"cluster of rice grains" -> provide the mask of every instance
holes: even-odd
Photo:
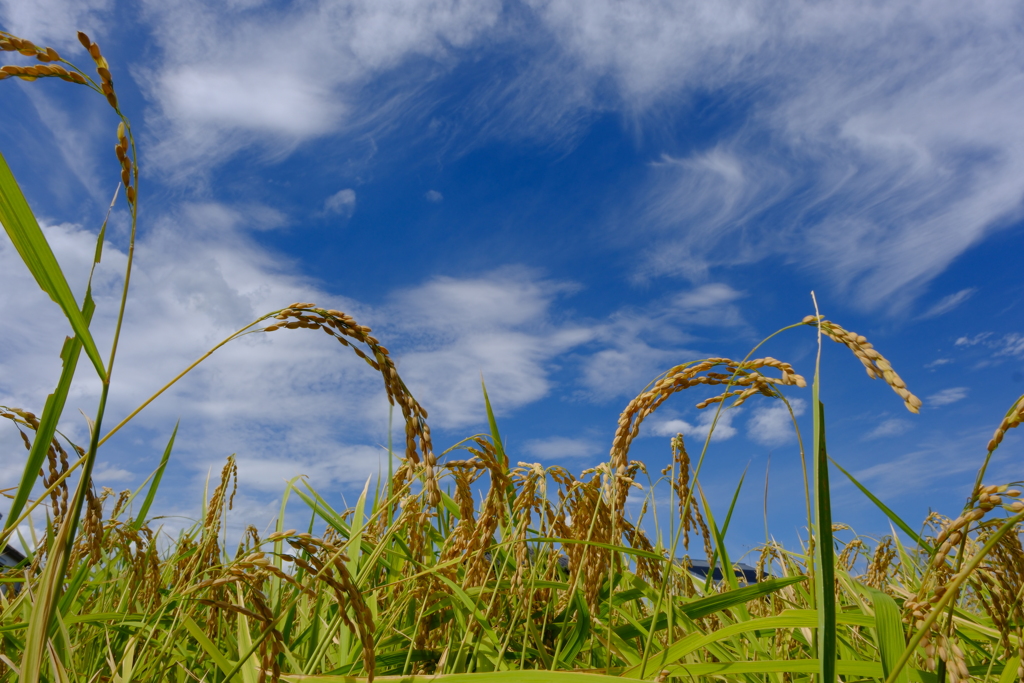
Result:
[[[63,62],[59,54],[52,48],[47,47],[43,48],[38,47],[30,41],[18,38],[8,33],[0,31],[0,50],[10,52],[16,52],[26,56],[33,57],[42,64],[29,66],[7,65],[0,67],[0,80],[12,77],[16,77],[26,81],[33,81],[39,78],[54,77],[70,82],[83,85],[87,83],[86,77],[72,66],[71,72],[60,64],[52,64],[56,62]]]
[[[927,522],[938,527],[938,532],[932,540],[937,545],[922,578],[917,593],[904,602],[904,621],[923,633],[921,644],[925,653],[924,667],[929,670],[944,669],[951,683],[966,680],[969,676],[966,659],[953,628],[953,606],[960,599],[962,605],[979,607],[986,612],[999,632],[1003,648],[1009,652],[1015,650],[1021,658],[1017,673],[1018,680],[1024,680],[1024,551],[1021,544],[1022,526],[1016,525],[1011,532],[995,538],[998,528],[1006,520],[1002,517],[985,518],[998,509],[1014,514],[1024,512],[1024,501],[1020,500],[1021,491],[1008,485],[986,485],[978,488],[964,511],[952,521],[932,512]],[[931,613],[940,605],[949,605],[948,617],[944,623]],[[990,539],[996,540],[986,556],[978,557]],[[1017,643],[1011,648],[1011,637]]]
[[[883,379],[903,400],[906,408],[911,412],[917,414],[923,402],[908,390],[904,381],[893,369],[891,365],[873,346],[864,336],[847,330],[835,323],[824,319],[820,316],[809,315],[804,318],[802,323],[813,326],[819,326],[822,333],[834,341],[845,345],[862,362],[869,377],[873,379]]]
[[[134,213],[136,209],[138,170],[133,164],[134,151],[130,131],[127,127],[127,119],[121,114],[109,64],[103,55],[98,44],[92,41],[87,34],[78,31],[77,38],[94,62],[99,80],[98,84],[77,67],[64,59],[52,47],[38,47],[29,41],[0,30],[0,50],[33,57],[42,64],[28,66],[6,65],[0,68],[0,80],[16,77],[26,81],[33,81],[39,78],[53,77],[80,85],[85,85],[102,94],[121,119],[117,132],[118,141],[114,149],[121,169],[121,178],[130,210]]]
[[[627,494],[633,482],[628,475],[629,464],[628,453],[631,443],[639,434],[641,423],[674,394],[695,386],[726,386],[726,391],[717,396],[706,399],[697,404],[697,408],[705,408],[733,397],[732,407],[740,406],[755,393],[774,398],[781,398],[776,385],[806,386],[806,382],[789,364],[770,357],[739,362],[725,358],[712,358],[676,366],[662,375],[643,392],[629,403],[620,415],[610,454],[610,462],[616,482],[613,506],[616,520],[621,520]],[[776,369],[782,374],[779,378],[768,376],[761,371],[766,368]]]
[[[273,317],[279,321],[262,328],[266,333],[282,329],[319,329],[349,348],[382,376],[388,400],[391,405],[399,404],[405,422],[407,463],[399,472],[399,479],[403,480],[412,474],[408,466],[422,466],[424,478],[424,487],[429,505],[436,506],[442,501],[435,471],[437,462],[433,449],[429,427],[426,422],[427,412],[413,397],[400,377],[387,349],[372,335],[369,327],[359,325],[352,317],[340,311],[317,308],[313,303],[292,303]],[[353,340],[366,346],[370,351],[369,355],[353,343]]]

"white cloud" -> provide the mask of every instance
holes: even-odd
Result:
[[[833,4],[740,0],[712,6],[696,2],[624,4],[605,0],[534,0],[531,4],[556,37],[568,65],[582,67],[597,83],[604,77],[617,85],[615,106],[635,114],[638,123],[658,119],[658,113],[697,93],[749,103],[742,122],[707,148],[680,157],[666,156],[651,169],[651,191],[637,200],[650,229],[639,237],[649,248],[642,275],[675,274],[700,281],[714,265],[736,265],[779,256],[817,273],[826,273],[837,290],[852,293],[863,308],[904,309],[959,253],[1020,216],[1024,173],[1024,136],[1015,114],[1023,107],[1020,6],[1005,1],[969,8],[956,3]]]
[[[289,220],[283,213],[274,208],[256,203],[248,203],[244,205],[231,206],[216,202],[196,202],[183,204],[180,209],[183,220],[190,222],[192,227],[200,231],[221,232],[229,232],[239,229],[258,231],[272,230],[286,226]]]
[[[896,418],[891,418],[881,422],[870,432],[864,436],[864,440],[871,440],[888,437],[893,437],[901,435],[910,430],[914,426],[908,420]]]
[[[989,427],[962,429],[957,424],[957,429],[948,432],[940,431],[925,436],[921,442],[913,444],[911,449],[872,465],[853,471],[856,478],[869,487],[872,492],[883,500],[896,500],[907,494],[907,473],[912,473],[915,485],[929,492],[929,499],[918,508],[923,516],[931,509],[939,492],[944,489],[949,492],[946,499],[952,502],[951,508],[958,509],[959,500],[974,479],[979,461],[963,455],[983,447],[992,434]],[[998,453],[988,469],[990,481],[1011,481],[1017,477],[1016,460],[1012,458],[1001,458]],[[843,467],[856,466],[856,460],[852,458]],[[1011,432],[1007,434],[1007,440],[1017,438]]]
[[[1024,335],[1015,332],[1005,334],[998,338],[988,331],[971,336],[963,336],[958,338],[954,345],[959,348],[969,348],[979,345],[992,350],[994,357],[1024,357]]]
[[[572,438],[557,436],[543,439],[532,439],[525,442],[523,448],[526,453],[533,457],[540,459],[543,463],[548,464],[566,458],[584,458],[602,455],[606,455],[608,448],[588,438]]]
[[[992,332],[985,332],[974,335],[973,337],[963,336],[957,338],[954,345],[957,347],[969,347],[984,343],[992,336]]]
[[[494,409],[504,412],[544,397],[551,388],[546,364],[554,357],[595,337],[588,327],[553,324],[547,317],[553,299],[573,288],[563,283],[541,280],[528,270],[508,267],[483,277],[460,279],[440,276],[418,288],[397,292],[387,310],[396,330],[410,339],[410,350],[398,355],[400,369],[414,394],[430,410],[433,423],[452,428],[480,422],[485,412],[480,383],[483,377]]]
[[[385,448],[364,445],[336,445],[326,453],[327,457],[305,459],[299,462],[269,457],[248,459],[239,470],[239,483],[253,490],[269,493],[283,492],[286,481],[303,474],[315,488],[324,492],[333,490],[340,485],[362,484],[369,477],[375,477],[379,472],[388,472],[388,455]],[[211,461],[207,466],[214,468],[221,466],[222,462]]]
[[[444,63],[452,50],[468,46],[497,22],[502,6],[497,0],[469,3],[456,0],[367,2],[363,0],[317,0],[297,8],[239,7],[237,3],[191,0],[169,3],[150,1],[143,4],[160,50],[156,64],[140,71],[140,80],[155,108],[151,113],[161,142],[152,157],[175,178],[193,163],[206,168],[249,146],[273,154],[287,153],[300,142],[342,129],[367,112],[352,110],[361,88],[373,78],[416,56]]]
[[[245,337],[221,350],[135,418],[133,425],[105,445],[97,477],[120,482],[150,473],[176,419],[182,418],[174,458],[185,465],[174,476],[199,475],[196,464],[238,452],[240,469],[259,479],[266,462],[276,460],[279,468],[323,472],[322,461],[362,472],[356,460],[365,456],[345,444],[386,441],[387,409],[379,378],[352,354],[325,336],[285,332]],[[263,313],[297,300],[318,302],[350,312],[365,323],[369,317],[359,305],[325,293],[307,280],[283,273],[279,260],[252,244],[235,225],[231,211],[214,206],[186,206],[178,215],[157,220],[137,246],[133,282],[104,426],[108,428],[218,341]],[[25,320],[24,324],[2,326],[0,342],[6,352],[0,362],[0,403],[38,410],[60,372],[58,352],[69,327],[56,307],[39,291],[8,241],[0,240],[0,315],[9,320]],[[108,243],[93,287],[98,309],[92,325],[100,350],[108,348],[119,295],[119,282],[125,254]],[[80,291],[94,250],[94,235],[75,226],[63,225],[44,229],[71,283]],[[78,410],[93,414],[99,389],[90,364],[82,359],[60,429],[82,443],[86,432]],[[215,226],[195,219],[198,214],[226,218]],[[41,312],[29,320],[19,313],[27,306]]]
[[[645,262],[638,274],[642,277],[665,274],[681,275],[695,281],[707,279],[711,266],[721,264],[750,263],[765,255],[758,245],[742,240],[731,241],[727,250],[719,249],[725,237],[784,197],[791,184],[784,168],[720,146],[709,151],[681,159],[665,156],[652,166],[649,190],[644,194],[640,211],[648,231],[654,233],[655,243],[646,249]]]
[[[699,414],[697,425],[678,418],[664,419],[650,419],[647,424],[652,436],[674,436],[681,433],[686,437],[706,440],[716,416],[717,406],[711,406]],[[731,424],[737,415],[744,411],[738,408],[727,408],[718,413],[718,420],[714,427],[711,440],[715,442],[728,440],[736,435],[739,431]]]
[[[76,32],[83,29],[95,40],[103,36],[105,27],[104,15],[108,15],[114,4],[111,0],[35,0],[31,3],[18,0],[0,0],[0,24],[8,31],[22,38],[31,40],[38,45],[50,45],[62,50],[73,47],[75,52],[84,53],[76,37]]]
[[[1004,336],[1002,340],[1002,348],[998,351],[996,355],[1003,356],[1011,356],[1020,357],[1024,356],[1024,335],[1017,333],[1011,333]]]
[[[582,380],[591,397],[602,399],[636,395],[651,380],[674,365],[701,357],[699,352],[686,348],[695,340],[690,331],[694,327],[730,328],[744,330],[748,326],[735,302],[746,295],[723,283],[708,283],[664,298],[640,309],[625,308],[615,312],[607,324],[595,327],[595,332],[603,347],[584,359]]]
[[[131,482],[135,480],[137,474],[126,469],[112,466],[108,463],[102,463],[94,472],[92,476],[93,480],[97,486],[110,486],[112,487],[125,482]]]
[[[951,311],[974,295],[979,290],[976,288],[966,288],[944,297],[937,302],[918,318],[923,319],[927,319],[940,316]]]
[[[618,109],[637,130],[660,127],[666,111],[676,111],[695,93],[742,103],[741,120],[718,135],[710,147],[686,152],[670,149],[651,169],[648,189],[636,201],[638,245],[647,250],[637,276],[680,275],[702,283],[712,267],[779,258],[826,277],[865,308],[905,309],[958,254],[1020,216],[1024,179],[1024,136],[1016,114],[1024,107],[1020,9],[1015,3],[993,1],[969,8],[960,3],[833,4],[736,0],[713,6],[698,2],[624,4],[610,0],[527,0],[519,12],[508,11],[499,0],[467,3],[456,0],[318,0],[287,10],[263,3],[148,0],[143,13],[157,42],[156,59],[132,72],[152,104],[146,118],[159,145],[146,160],[173,180],[201,183],[204,171],[247,147],[279,159],[307,140],[335,132],[391,131],[404,116],[422,124],[459,61],[512,55],[514,64],[506,78],[471,84],[462,113],[474,131],[454,122],[450,129],[484,137],[526,136],[551,142],[575,137],[593,115]],[[13,3],[2,4],[7,23],[45,33],[56,29],[55,17],[96,18],[110,7],[109,1]],[[938,315],[966,299],[966,290],[936,304],[925,315]],[[443,142],[445,150],[472,145],[463,139]]]
[[[425,198],[430,202],[434,203],[438,203],[442,202],[444,198],[442,194],[435,190],[428,190],[425,194]]]
[[[338,192],[328,197],[324,204],[324,210],[326,213],[340,215],[346,218],[351,217],[355,210],[356,200],[356,192],[352,189],[343,189]]]
[[[924,365],[925,369],[933,369],[940,366],[952,363],[954,362],[953,359],[947,358],[939,358]]]
[[[781,401],[774,401],[770,403],[757,406],[747,424],[747,432],[749,437],[756,442],[769,446],[781,445],[796,439],[792,421],[789,411]],[[799,398],[795,398],[789,401],[796,416],[804,414],[807,402]]]
[[[941,406],[951,404],[960,401],[967,397],[969,390],[965,387],[955,387],[942,390],[926,398],[926,404],[934,406]]]

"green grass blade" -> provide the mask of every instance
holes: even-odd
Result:
[[[503,449],[503,446],[496,420],[489,398],[483,378],[481,378],[481,383],[488,421],[489,426],[493,442],[493,445],[501,463],[507,468],[507,457]]]
[[[921,547],[932,553],[933,548],[926,542],[904,521],[900,517],[873,494],[847,471],[834,460],[830,456],[829,461],[841,472],[885,514],[888,518]]]
[[[490,642],[495,648],[500,647],[501,640],[490,623],[485,614],[480,608],[475,600],[470,596],[459,586],[441,573],[436,573],[435,577],[448,586],[452,593],[462,604],[470,615],[474,618],[481,628],[482,632],[486,635]]]
[[[38,428],[17,490],[8,513],[5,530],[16,522],[29,498],[39,472],[50,446],[65,405],[82,347],[77,337],[66,339],[61,352],[63,363],[62,372],[55,391],[47,397]],[[92,308],[87,310],[91,317]]]
[[[62,309],[101,379],[106,379],[106,370],[90,332],[88,320],[78,305],[63,273],[35,217],[2,154],[0,154],[0,220],[17,251],[43,291]]]
[[[677,609],[684,613],[689,619],[697,619],[773,593],[787,586],[805,581],[808,577],[802,576],[794,576],[766,580],[759,583],[723,593],[713,595],[677,605]]]
[[[483,378],[481,376],[481,383],[488,421],[494,448],[499,462],[507,474],[509,466],[508,459],[504,449],[496,421]],[[512,505],[515,498],[515,490],[514,486],[510,481],[508,485],[507,496],[507,501],[510,515]]]
[[[815,534],[815,602],[818,613],[818,654],[821,665],[820,678],[821,683],[836,683],[835,663],[837,658],[836,627],[835,565],[829,483],[827,470],[828,460],[825,448],[825,441],[823,405],[817,398],[817,381],[816,377],[814,394],[815,410],[814,440]]]
[[[725,626],[710,633],[695,632],[674,643],[661,653],[651,657],[651,661],[658,662],[657,668],[649,668],[649,671],[657,671],[691,653],[720,641],[737,635],[765,630],[814,628],[817,624],[818,617],[815,610],[787,610],[776,616],[758,618]],[[866,627],[874,626],[874,620],[869,616],[858,613],[844,613],[836,620],[840,623]],[[640,672],[640,666],[636,665],[621,672],[624,678],[637,677]],[[880,674],[881,666],[876,663]]]
[[[34,598],[30,609],[22,659],[20,680],[24,683],[38,683],[42,675],[43,662],[49,640],[49,632],[56,605],[59,599],[58,590],[64,578],[65,558],[68,547],[67,538],[70,532],[70,524],[66,520],[57,527],[54,537],[47,539],[49,554],[42,572],[35,585]],[[80,480],[79,487],[85,485]]]
[[[523,670],[519,671],[500,671],[494,672],[435,675],[376,677],[374,681],[400,683],[520,683],[621,683],[622,679],[618,677],[593,673],[587,673],[543,670]],[[281,679],[290,683],[362,683],[368,679],[337,675],[326,675],[308,676],[282,673]]]
[[[138,530],[145,522],[148,513],[154,499],[170,456],[172,451],[180,421],[177,421],[175,425],[168,443],[164,451],[159,465],[152,476],[152,481],[143,504],[131,526]]]
[[[572,598],[573,606],[572,610],[567,610],[563,622],[563,626],[568,626],[570,618],[575,614],[575,619],[559,652],[556,652],[556,658],[567,666],[571,666],[576,657],[585,646],[591,634],[591,617],[581,593],[577,592]]]
[[[788,612],[777,616],[761,618],[730,625],[707,634],[699,632],[691,633],[662,652],[649,658],[657,665],[648,667],[649,671],[656,671],[676,662],[690,653],[705,647],[720,640],[751,631],[764,630],[813,627],[818,622],[814,610],[802,610],[798,612]],[[622,675],[626,678],[634,678],[640,675],[642,667],[638,665],[625,670]]]
[[[891,596],[882,591],[871,589],[870,593],[875,614],[877,641],[881,656],[884,675],[887,678],[895,667],[906,646],[906,641],[899,607]],[[904,668],[895,679],[895,683],[909,683],[910,678],[908,669]]]
[[[734,510],[749,468],[749,463],[743,472],[737,486],[725,519],[722,526],[721,532],[723,539],[727,533],[730,525]]]
[[[818,683],[837,683],[836,667],[837,656],[836,625],[835,565],[828,470],[828,457],[826,449],[824,408],[820,398],[820,379],[821,333],[819,322],[818,335],[818,347],[812,393],[814,496],[814,564],[815,603],[818,615],[817,632],[818,657],[820,664]]]
[[[1021,661],[1020,656],[1013,656],[1006,661],[999,683],[1012,683],[1017,678],[1016,674]]]
[[[185,616],[182,622],[189,633],[196,641],[202,649],[218,667],[225,676],[232,673],[235,667],[224,655],[209,638],[201,627],[190,616]]]
[[[691,620],[695,620],[745,603],[771,594],[787,586],[808,580],[803,576],[795,576],[768,580],[738,589],[686,602],[676,602],[676,610]],[[615,632],[619,637],[626,639],[643,635],[650,627],[651,617],[639,622],[640,628],[627,624],[616,627]],[[667,615],[661,614],[654,630],[659,631],[667,627],[668,621]]]
[[[683,665],[669,668],[669,676],[678,676],[684,680],[690,676],[715,676],[729,674],[739,675],[744,674],[773,673],[816,673],[822,664],[816,659],[797,660],[729,661]],[[838,663],[838,673],[847,677],[860,678],[879,678],[881,673],[881,667],[877,662],[859,661],[843,661]]]

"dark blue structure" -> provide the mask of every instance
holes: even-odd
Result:
[[[10,567],[14,567],[24,562],[26,558],[23,554],[8,543],[0,553],[0,572],[3,568]],[[3,514],[0,514],[0,518],[2,518]]]
[[[737,563],[733,565],[736,576],[749,584],[757,583],[757,572],[755,567],[741,563]],[[710,563],[705,560],[684,559],[679,561],[688,563],[690,573],[701,578],[706,578],[710,570]],[[722,570],[722,564],[717,562],[712,575],[712,580],[716,582],[722,581],[724,577]]]

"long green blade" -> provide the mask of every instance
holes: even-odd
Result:
[[[147,515],[154,499],[171,454],[180,422],[177,421],[171,436],[163,454],[159,465],[152,476],[153,478],[145,499],[141,508],[132,523],[132,528],[139,529],[145,523]]]
[[[484,381],[481,375],[481,383],[488,421],[494,448],[498,457],[498,461],[507,474],[509,465],[507,456],[504,450],[495,416],[489,398]],[[508,485],[507,498],[510,515],[512,503],[515,498],[515,490],[514,485],[510,481]]]
[[[676,610],[692,620],[698,619],[745,603],[771,594],[786,586],[808,580],[804,575],[766,580],[756,584],[690,601],[676,603]],[[631,624],[625,624],[615,628],[615,632],[619,637],[626,639],[642,635],[642,630]],[[667,615],[661,614],[655,628],[657,632],[669,626]],[[652,619],[648,618],[638,623],[645,630],[649,629]]]
[[[663,668],[668,665],[674,664],[689,653],[739,634],[778,629],[810,629],[817,625],[818,617],[815,609],[789,609],[775,616],[764,616],[748,622],[740,622],[709,633],[694,632],[650,658],[657,667]],[[873,626],[874,622],[865,614],[843,614],[843,622],[863,626]],[[623,678],[636,678],[641,672],[639,664],[623,672]]]
[[[60,418],[63,412],[70,387],[73,380],[82,348],[78,336],[66,339],[60,354],[63,362],[62,372],[55,391],[47,397],[38,428],[17,490],[9,510],[5,530],[16,522],[28,500],[43,462],[50,447]],[[91,298],[86,301],[85,320],[91,320],[94,308]]]
[[[925,541],[903,520],[880,500],[875,496],[846,470],[842,467],[833,459],[829,458],[830,462],[841,472],[885,514],[888,518],[921,547],[925,549],[929,552],[933,550],[932,546]]]
[[[106,379],[106,372],[97,348],[89,330],[88,321],[77,303],[62,271],[35,217],[2,154],[0,154],[0,220],[19,254],[39,285],[62,309],[101,379]]]
[[[814,523],[815,591],[818,628],[817,639],[820,666],[818,683],[837,683],[836,665],[837,656],[835,586],[835,566],[828,472],[828,460],[825,437],[824,406],[820,400],[820,354],[821,344],[819,327],[819,346],[812,391],[814,494]]]
[[[523,670],[519,671],[497,671],[493,672],[434,675],[374,677],[375,681],[400,683],[430,683],[434,682],[469,683],[599,683],[621,683],[621,678],[612,676],[590,673],[538,670]],[[363,683],[369,679],[338,675],[320,675],[310,676],[282,673],[281,679],[288,682],[331,683]]]
[[[906,647],[906,641],[899,607],[893,598],[884,592],[877,590],[870,590],[875,614],[877,641],[881,656],[884,675],[887,679],[894,669]],[[904,667],[895,679],[896,683],[909,683],[910,679],[909,671]]]

